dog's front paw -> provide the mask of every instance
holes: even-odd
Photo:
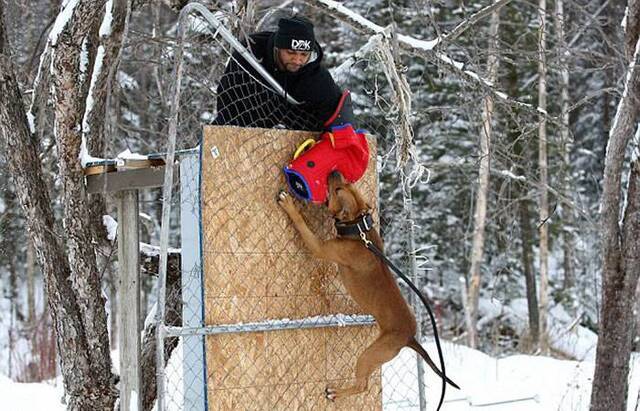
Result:
[[[286,191],[282,190],[278,193],[277,201],[278,203],[286,212],[290,213],[295,211],[295,206],[292,197]]]
[[[278,203],[280,203],[290,196],[288,192],[284,190],[280,190],[278,194],[276,199]]]
[[[326,387],[325,390],[325,397],[329,400],[333,402],[335,400],[336,396],[336,390],[332,388],[328,387]]]

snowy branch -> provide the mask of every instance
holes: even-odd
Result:
[[[129,2],[121,0],[108,0],[105,5],[105,12],[99,30],[100,42],[94,60],[89,89],[86,97],[82,125],[82,143],[80,155],[80,161],[84,163],[91,160],[90,152],[97,153],[99,158],[102,154],[105,126],[108,122],[107,103],[112,88],[111,84],[116,76],[121,51],[130,13],[128,6]]]
[[[397,38],[399,46],[411,53],[430,59],[434,58],[453,68],[455,72],[487,89],[500,99],[511,104],[535,111],[548,117],[546,111],[527,103],[520,102],[510,97],[505,93],[495,89],[494,84],[473,71],[465,69],[465,64],[455,60],[441,52],[435,52],[434,48],[441,43],[441,39],[429,40],[421,40],[405,35],[399,34]],[[324,11],[336,18],[350,25],[362,33],[373,36],[380,35],[386,37],[390,36],[387,29],[365,18],[333,0],[303,0],[309,5]],[[508,0],[498,0],[493,4],[475,14],[460,24],[452,33],[456,33],[456,37],[472,25],[472,22],[465,23],[472,19],[474,23],[487,14],[508,3]],[[479,12],[481,15],[476,16]]]
[[[626,10],[624,19],[625,23],[626,40],[625,43],[625,52],[628,59],[633,58],[636,47],[636,40],[639,36],[640,30],[640,2],[630,2],[630,3]]]
[[[58,14],[48,38],[51,46],[55,46],[59,35],[65,28],[71,19],[74,11],[76,7],[80,0],[66,0],[62,6],[62,11]]]
[[[340,64],[340,66],[336,67],[331,70],[333,78],[337,81],[344,80],[350,67],[358,61],[362,59],[367,55],[372,52],[375,48],[380,46],[382,37],[382,35],[374,35],[358,50],[348,58]]]
[[[48,42],[47,42],[43,51],[40,57],[40,60],[36,76],[33,83],[31,100],[27,115],[31,135],[35,134],[36,128],[35,123],[36,117],[35,112],[41,99],[45,99],[48,92],[47,83],[48,85],[48,77],[50,72],[47,68],[43,70],[43,67],[49,67],[51,60],[52,50]]]
[[[484,8],[473,14],[459,24],[449,33],[441,37],[440,43],[445,42],[452,41],[461,35],[465,31],[480,20],[492,13],[495,10],[499,9],[507,4],[513,0],[498,0],[492,4]]]

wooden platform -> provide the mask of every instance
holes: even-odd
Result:
[[[301,239],[276,201],[277,192],[286,186],[282,171],[298,144],[315,134],[282,130],[225,127],[205,127],[202,148],[202,211],[205,321],[207,325],[235,324],[287,318],[295,319],[336,314],[362,314],[339,282],[337,266],[317,261],[303,246]],[[375,326],[340,327],[214,335],[206,338],[209,410],[334,410],[382,410],[380,372],[372,376],[368,393],[332,403],[324,398],[324,389],[328,384],[343,385],[353,378],[356,359],[378,332]],[[324,239],[334,236],[333,221],[322,207],[298,203],[311,229]],[[372,156],[367,173],[358,185],[371,204],[376,204],[375,142],[370,138]]]

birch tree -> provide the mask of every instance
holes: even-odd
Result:
[[[601,216],[603,251],[603,279],[599,334],[596,356],[596,363],[591,400],[591,410],[625,410],[628,391],[628,379],[633,330],[633,300],[640,272],[640,244],[638,240],[640,233],[640,172],[638,120],[640,103],[640,4],[640,0],[629,0],[625,20],[625,53],[628,63],[624,89],[611,128],[605,156],[605,166],[601,202]],[[622,186],[625,153],[635,132],[634,147],[626,188]]]
[[[561,178],[562,191],[569,199],[573,197],[570,190],[571,162],[569,155],[573,146],[569,126],[569,72],[567,60],[568,51],[566,47],[565,33],[564,0],[555,0],[555,24],[556,46],[560,55],[560,102],[561,112],[559,129],[560,139],[559,144],[562,158],[560,178]],[[574,225],[573,210],[566,204],[562,207],[563,239],[563,248],[564,252],[563,267],[564,274],[563,287],[566,291],[572,287],[575,281],[574,254],[575,243],[574,238]]]
[[[540,115],[538,134],[539,145],[538,149],[539,185],[539,233],[540,299],[540,347],[544,353],[549,353],[549,346],[547,326],[548,296],[548,254],[549,250],[548,241],[548,192],[547,188],[548,182],[546,115]],[[538,49],[538,107],[545,114],[547,107],[546,68],[546,0],[539,0],[538,12],[539,16]]]
[[[481,281],[481,275],[480,271],[484,253],[484,241],[489,183],[491,151],[492,123],[494,103],[492,94],[487,94],[483,99],[482,124],[480,132],[480,138],[478,188],[475,206],[473,240],[470,265],[468,299],[466,306],[469,312],[466,317],[471,323],[467,324],[468,334],[469,347],[476,348],[478,344],[477,328],[478,310],[478,303]],[[494,10],[491,14],[489,33],[489,42],[487,64],[487,77],[490,82],[496,82],[498,65],[497,50],[500,10]]]

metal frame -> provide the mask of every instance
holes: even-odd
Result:
[[[210,25],[214,27],[231,46],[271,85],[277,93],[286,98],[289,103],[296,105],[302,104],[287,93],[282,87],[266,70],[255,58],[251,52],[238,41],[235,37],[214,14],[209,11],[204,5],[197,3],[189,3],[182,8],[177,25],[182,25],[184,17],[193,11],[198,12]]]
[[[265,332],[298,329],[311,329],[333,327],[367,326],[374,325],[375,321],[373,317],[369,315],[355,315],[353,316],[346,316],[343,318],[334,316],[320,317],[312,317],[294,320],[282,319],[284,320],[277,319],[251,323],[237,324],[226,324],[214,326],[192,327],[164,327],[166,336],[180,336],[213,335],[236,333]]]

